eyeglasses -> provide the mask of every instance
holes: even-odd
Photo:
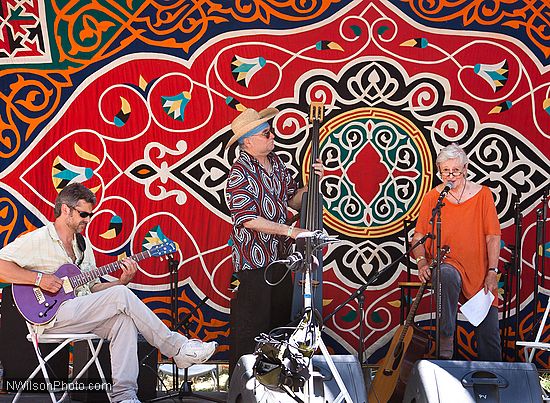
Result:
[[[455,169],[451,171],[449,170],[438,171],[442,177],[447,177],[451,176],[455,177],[459,177],[464,174],[463,169]]]
[[[91,217],[90,218],[95,214],[93,212],[89,212],[81,211],[73,207],[70,208],[78,212],[80,217],[83,218]]]

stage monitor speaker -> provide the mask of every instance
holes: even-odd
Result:
[[[154,348],[139,333],[138,338],[138,354],[139,364],[138,387],[138,398],[143,401],[152,399],[156,397],[156,390],[158,366],[158,350]],[[73,353],[74,369],[74,374],[76,374],[81,370],[91,357],[91,353],[87,341],[75,342]],[[72,400],[88,402],[107,402],[107,397],[103,391],[91,390],[84,390],[71,393]],[[100,363],[108,383],[112,384],[111,365],[109,347],[109,342],[105,340],[99,355]],[[95,364],[92,364],[82,377],[80,383],[84,385],[95,385],[101,381]],[[97,345],[97,340],[93,342]]]
[[[486,362],[452,361],[436,360],[420,360],[413,367],[405,392],[404,403],[459,402],[469,403],[474,402],[493,403],[520,402],[525,403],[542,402],[542,392],[536,367],[530,363]]]
[[[2,301],[0,309],[0,360],[4,368],[4,385],[9,387],[7,380],[25,381],[32,372],[39,365],[32,344],[26,339],[28,331],[25,320],[19,312],[13,300],[11,286],[7,286],[2,291]],[[69,363],[69,350],[67,346],[48,361],[49,375],[51,380],[66,381],[68,377]],[[58,346],[58,344],[41,344],[40,348],[44,356],[48,354]],[[38,385],[43,383],[44,379],[40,371],[33,380]]]
[[[241,356],[232,375],[229,387],[228,398],[228,403],[247,403],[251,402],[264,403],[295,403],[296,401],[284,392],[271,390],[258,382],[253,375],[253,368],[257,357],[252,354]],[[361,367],[356,357],[351,355],[331,355],[333,362],[347,389],[354,403],[367,403],[366,391]],[[313,356],[313,370],[322,376],[314,376],[314,389],[312,402],[332,402],[339,395],[340,391],[338,386],[324,356],[317,355]]]

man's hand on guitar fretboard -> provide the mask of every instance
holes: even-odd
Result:
[[[121,261],[121,265],[122,273],[119,280],[121,284],[126,285],[132,280],[138,270],[138,266],[136,261],[128,257]]]

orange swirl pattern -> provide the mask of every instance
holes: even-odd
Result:
[[[0,117],[0,141],[6,149],[0,152],[0,157],[7,158],[14,156],[20,151],[23,138],[26,142],[36,132],[36,128],[48,121],[61,104],[63,91],[73,86],[72,80],[76,75],[92,65],[114,57],[127,49],[142,50],[145,46],[182,51],[187,54],[193,46],[210,38],[215,31],[222,32],[234,27],[236,23],[257,23],[267,26],[275,19],[296,23],[306,22],[321,17],[332,4],[340,0],[325,0],[308,2],[305,8],[300,1],[275,1],[235,2],[233,7],[212,1],[189,2],[181,0],[165,4],[151,0],[139,2],[129,0],[125,2],[109,1],[88,2],[84,1],[68,2],[51,1],[51,6],[54,17],[51,36],[58,54],[53,63],[56,67],[43,73],[34,69],[17,67],[0,69],[0,81],[6,82],[16,76],[18,81],[10,85],[8,94],[0,93],[0,98],[6,105],[6,118]],[[19,90],[36,85],[36,90],[19,97]],[[40,76],[36,79],[27,78],[35,74]]]
[[[548,37],[545,33],[549,30],[550,22],[548,16],[550,5],[546,2],[521,1],[513,0],[504,0],[488,2],[484,0],[464,0],[460,1],[444,0],[427,2],[420,0],[402,0],[401,3],[407,3],[413,13],[428,23],[451,23],[459,25],[461,29],[468,28],[475,29],[475,25],[490,27],[491,32],[500,32],[502,28],[510,28],[518,35],[528,37],[527,45],[536,47],[548,58],[550,54],[550,47],[548,43]]]

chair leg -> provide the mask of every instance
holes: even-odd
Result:
[[[53,385],[50,380],[48,372],[46,366],[46,362],[65,346],[67,343],[63,342],[58,346],[49,354],[44,358],[43,358],[38,344],[32,343],[34,347],[37,358],[39,362],[39,366],[33,372],[29,378],[29,380],[33,379],[38,372],[39,368],[41,370],[45,380],[52,403],[56,403],[60,402],[65,398],[66,392],[63,395],[61,399],[57,400],[54,393],[54,389]]]
[[[28,383],[26,382],[31,382],[38,373],[40,371],[42,371],[48,392],[53,403],[61,402],[66,396],[67,392],[65,392],[59,401],[55,396],[53,384],[51,383],[46,364],[50,358],[51,358],[55,355],[68,344],[68,341],[64,341],[64,342],[60,344],[50,353],[46,357],[42,357],[42,353],[38,344],[32,343],[36,357],[38,361],[38,365],[21,386],[17,391],[16,395],[13,399],[13,402],[17,402],[21,396],[25,387]]]
[[[104,339],[99,339],[97,347],[94,347],[93,340],[89,339],[87,340],[89,349],[89,351],[93,354],[84,366],[77,375],[73,377],[71,384],[77,382],[82,376],[90,367],[91,365],[95,363],[97,369],[101,380],[103,385],[107,386],[106,378],[102,369],[101,365],[99,361],[99,354],[103,344]],[[105,392],[110,403],[111,401],[111,396],[109,392],[106,387]]]
[[[55,391],[48,374],[46,366],[46,363],[62,349],[72,341],[70,338],[61,343],[51,352],[45,357],[43,357],[39,347],[34,341],[32,344],[39,363],[38,365],[24,383],[18,390],[12,402],[16,402],[19,400],[25,386],[28,382],[32,381],[39,371],[41,371],[45,379],[48,390],[48,392],[53,403],[58,403],[63,401],[68,395],[70,389],[70,385],[78,381],[88,368],[95,362],[103,384],[106,384],[105,376],[99,361],[99,353],[104,339],[99,339],[98,347],[94,348],[92,340],[87,340],[90,347],[90,351],[93,353],[91,358],[84,367],[73,379],[59,400],[55,396]],[[110,403],[111,401],[110,393],[106,391]]]
[[[98,345],[96,349],[93,348],[93,342],[90,340],[88,340],[89,347],[90,349],[93,353],[92,357],[98,371],[99,376],[102,381],[102,384],[106,386],[106,390],[105,391],[109,402],[112,402],[111,395],[110,391],[107,390],[107,381],[100,363],[99,358],[99,354],[102,347],[104,341],[103,339],[99,339]]]

